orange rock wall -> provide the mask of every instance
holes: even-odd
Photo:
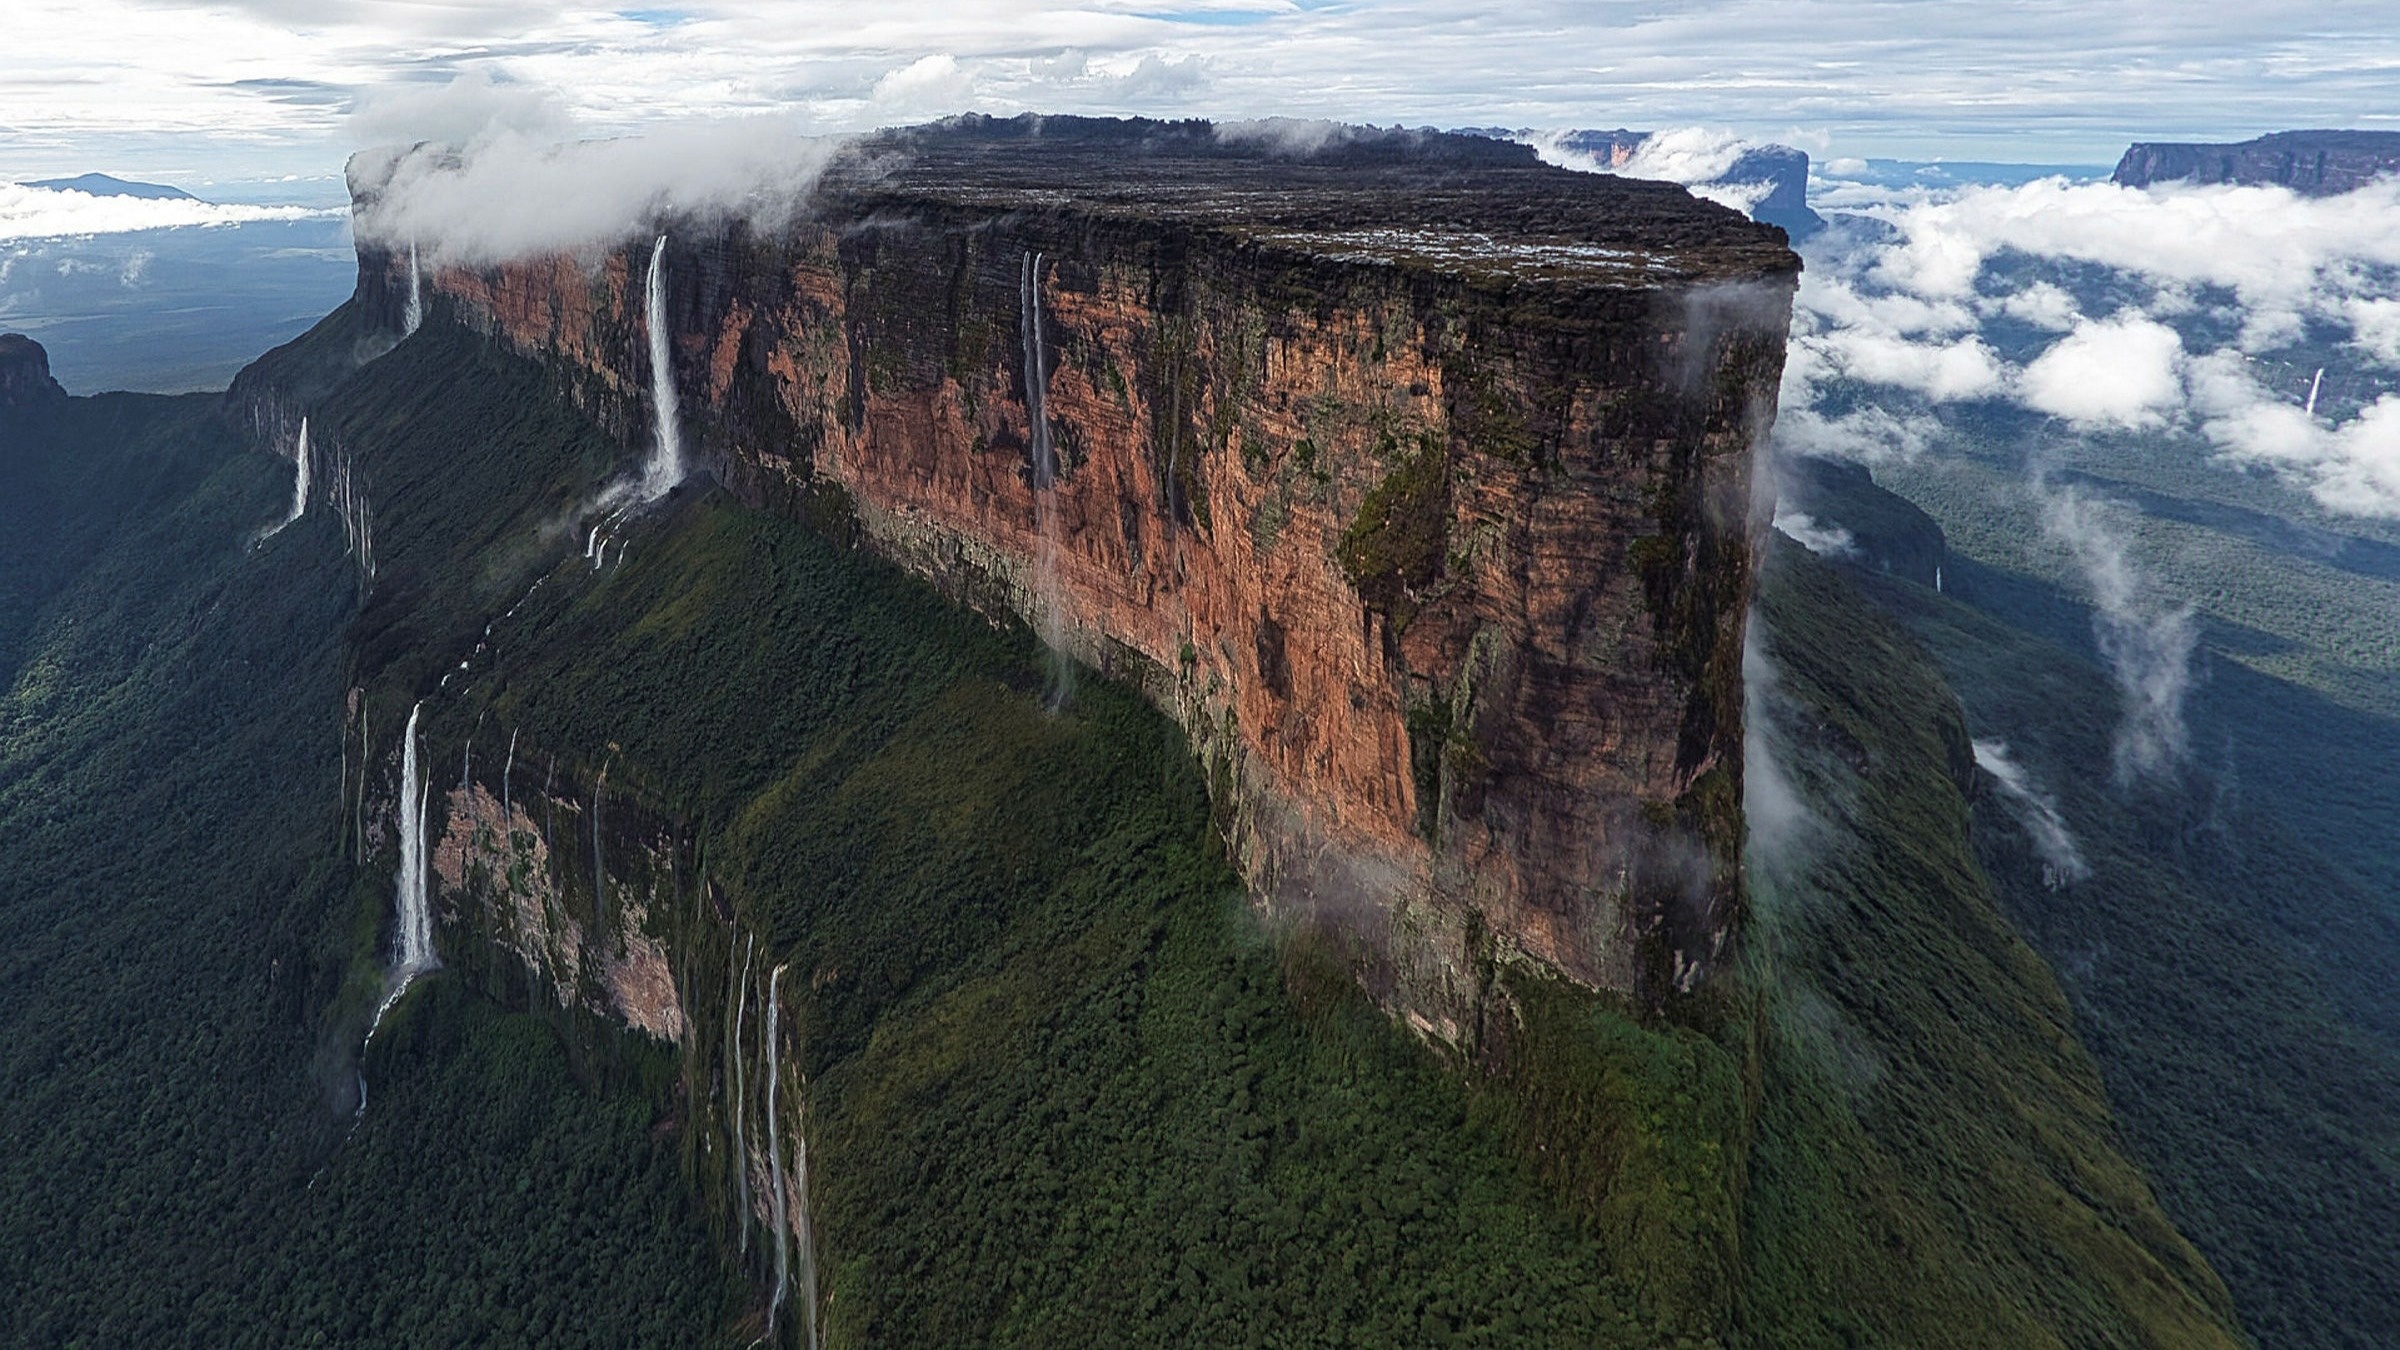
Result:
[[[1327,922],[1356,939],[1369,988],[1432,1035],[1473,1037],[1492,960],[1531,959],[1581,981],[1658,1001],[1695,987],[1721,958],[1739,907],[1740,646],[1757,518],[1749,494],[1751,449],[1772,415],[1791,281],[1649,289],[1495,282],[1320,258],[1193,231],[1054,213],[998,215],[934,205],[758,237],[739,227],[670,229],[668,316],[689,445],[740,496],[820,518],[839,502],[878,549],[990,610],[1011,610],[1087,662],[1134,680],[1191,731],[1225,806],[1235,855],[1270,910]],[[648,249],[431,276],[432,321],[466,322],[556,366],[636,453],[649,441],[641,283]],[[1036,485],[1023,358],[1023,267],[1037,251],[1056,486]],[[388,304],[405,291],[407,262],[363,255],[362,295]]]

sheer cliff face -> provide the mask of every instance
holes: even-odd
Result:
[[[1543,170],[1512,148],[1302,163],[1053,133],[1041,141],[970,135],[900,141],[821,184],[806,215],[777,229],[669,220],[667,315],[688,440],[721,482],[749,501],[831,522],[988,612],[1017,614],[1089,663],[1136,682],[1188,728],[1212,774],[1232,849],[1271,914],[1327,924],[1354,940],[1369,987],[1423,1029],[1458,1042],[1474,1038],[1492,961],[1523,958],[1652,1002],[1695,987],[1720,957],[1739,906],[1740,639],[1760,518],[1751,506],[1751,453],[1771,417],[1796,262],[1772,235],[1673,188]],[[429,321],[464,322],[550,361],[576,396],[639,444],[648,438],[642,239],[602,255],[428,274]],[[397,323],[408,260],[363,248],[361,298]],[[1045,408],[1056,482],[1045,471],[1029,409]]]
[[[2351,191],[2380,176],[2400,173],[2400,133],[2348,131],[2294,131],[2268,134],[2246,142],[2227,144],[2169,143],[2136,143],[2128,149],[2111,177],[2116,183],[2137,187],[2172,181],[2285,186],[2304,195],[2327,196]]]
[[[51,376],[46,350],[36,341],[21,334],[0,334],[0,408],[35,405],[65,398],[65,392]]]

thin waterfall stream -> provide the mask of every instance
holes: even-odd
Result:
[[[403,317],[403,337],[411,336],[421,328],[423,313],[421,278],[417,245],[412,240],[409,252],[409,285]]]
[[[1043,329],[1042,278],[1045,254],[1033,251],[1025,253],[1021,270],[1020,326],[1031,473],[1037,532],[1034,585],[1039,603],[1039,632],[1049,652],[1049,680],[1044,703],[1053,713],[1063,708],[1072,696],[1073,665],[1065,651],[1064,598],[1058,575],[1058,529],[1056,493],[1059,471],[1047,409],[1047,387],[1050,368]]]

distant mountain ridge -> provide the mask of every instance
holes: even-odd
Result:
[[[2280,185],[2309,196],[2338,195],[2355,189],[2382,175],[2400,173],[2400,132],[2341,130],[2304,130],[2271,133],[2240,143],[2135,143],[2126,151],[2111,178],[2121,185],[2140,187],[2175,181],[2253,185]]]
[[[31,181],[22,185],[58,191],[77,191],[93,196],[112,196],[154,200],[201,200],[192,194],[173,186],[129,181],[98,173],[88,173],[75,177]]]

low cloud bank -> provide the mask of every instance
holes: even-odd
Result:
[[[173,228],[220,227],[261,222],[289,222],[334,214],[319,209],[287,206],[223,205],[188,199],[149,199],[91,194],[0,183],[0,240],[86,237]]]
[[[547,95],[468,76],[429,94],[362,112],[354,129],[377,138],[398,133],[414,145],[364,151],[353,161],[353,176],[382,190],[355,223],[360,239],[392,248],[415,247],[428,262],[478,266],[616,241],[648,229],[664,214],[740,215],[768,223],[787,218],[843,142],[804,135],[782,117],[764,117],[664,126],[637,137],[574,140],[574,127]]]
[[[2016,186],[1886,188],[1864,183],[1820,183],[1819,206],[1848,211],[1807,254],[1782,397],[1785,448],[1871,463],[1912,458],[1938,440],[1949,405],[2001,403],[2044,415],[2074,435],[2149,435],[2230,469],[2264,471],[2304,491],[2328,512],[2400,519],[2400,393],[2390,392],[2400,368],[2400,181],[2383,180],[2337,198],[2300,197],[2282,188],[2215,185],[2137,189],[2052,178]]]
[[[1729,181],[1727,177],[1746,153],[1766,145],[1726,130],[1686,126],[1652,133],[1623,161],[1609,161],[1567,142],[1571,131],[1557,130],[1532,133],[1525,137],[1545,162],[1576,170],[1671,182],[1684,186],[1696,195],[1746,214],[1773,193],[1776,185],[1768,181]]]

